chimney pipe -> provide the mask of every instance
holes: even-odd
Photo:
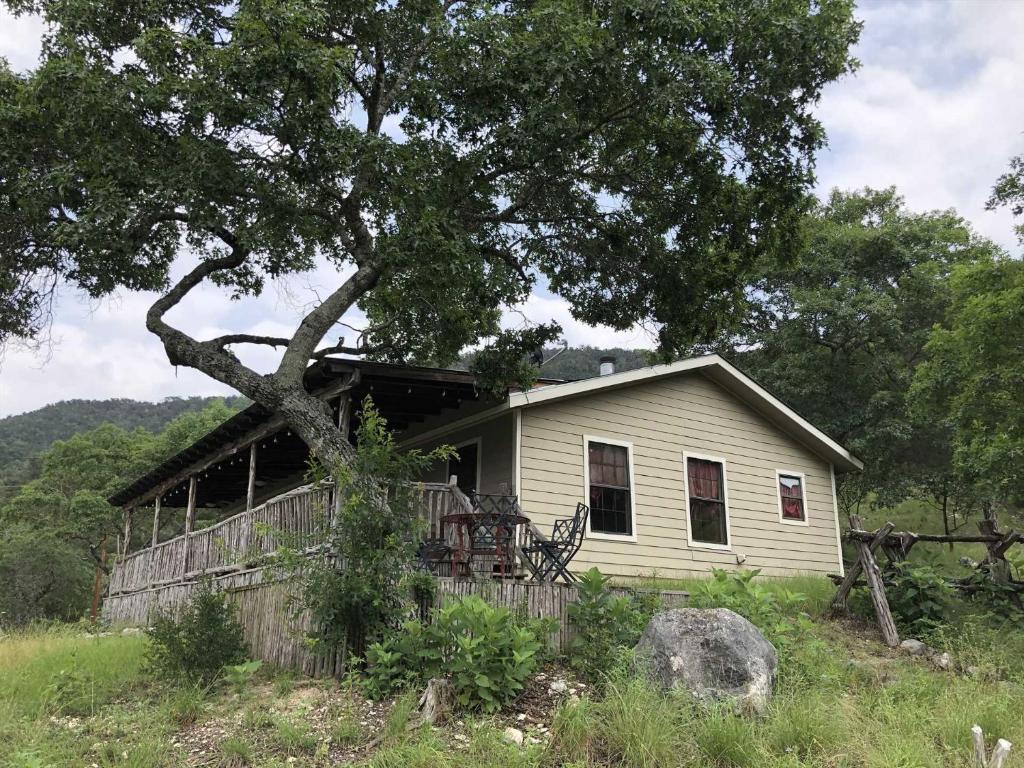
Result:
[[[616,356],[603,356],[600,358],[599,371],[599,375],[604,376],[612,374],[615,372]]]

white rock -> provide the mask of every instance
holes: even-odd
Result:
[[[944,653],[936,654],[930,658],[935,667],[941,670],[946,671],[952,669],[953,663],[952,658],[948,652],[942,652]]]
[[[524,739],[524,735],[522,731],[509,725],[503,732],[503,737],[508,741],[518,746],[522,746]]]
[[[924,655],[930,650],[926,644],[916,639],[909,638],[902,641],[899,646],[903,651],[916,656]]]
[[[526,720],[526,716],[527,717],[525,713],[519,713],[516,719],[521,722]]]
[[[121,635],[141,635],[143,632],[141,628],[137,627],[127,627],[121,630]]]
[[[556,680],[551,683],[549,687],[549,691],[553,693],[562,693],[566,692],[568,688],[568,684],[563,680]]]

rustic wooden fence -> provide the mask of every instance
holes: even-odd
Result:
[[[108,594],[112,596],[200,578],[247,570],[278,549],[281,543],[302,542],[303,547],[313,547],[322,542],[319,538],[326,517],[334,508],[334,488],[329,482],[302,487],[276,497],[249,511],[240,513],[206,528],[182,535],[127,555],[115,564],[109,580]],[[420,492],[420,505],[429,535],[440,536],[442,516],[458,510],[467,502],[457,488],[445,483],[416,484]]]
[[[216,589],[224,591],[235,606],[253,657],[314,676],[340,674],[344,667],[344,657],[311,652],[306,641],[310,626],[309,615],[294,610],[288,584],[265,559],[283,544],[308,548],[310,554],[323,554],[321,532],[335,505],[333,486],[329,482],[299,488],[276,497],[259,506],[207,527],[127,555],[114,565],[104,606],[104,618],[114,624],[145,626],[156,611],[175,611],[186,603],[203,579],[210,579]],[[577,589],[571,585],[547,582],[439,577],[432,605],[441,606],[453,598],[477,595],[489,603],[505,607],[531,618],[554,618],[558,628],[550,639],[554,648],[564,649],[572,636],[566,607],[577,599]],[[452,483],[417,483],[426,537],[442,537],[442,516],[472,510],[471,501]],[[663,601],[670,606],[682,603],[687,597],[683,592],[664,592]],[[419,615],[428,617],[430,605],[419,605]]]
[[[212,579],[215,588],[224,591],[235,606],[253,657],[314,676],[341,674],[345,669],[342,655],[323,655],[310,650],[305,639],[310,626],[309,614],[294,612],[288,583],[281,580],[272,568],[262,567],[219,576]],[[577,587],[560,583],[438,577],[432,605],[439,607],[454,599],[475,595],[493,605],[503,606],[526,617],[554,619],[558,626],[550,640],[552,647],[558,650],[566,649],[574,633],[568,619],[568,606],[578,599]],[[114,624],[145,626],[156,610],[172,612],[186,603],[200,582],[191,580],[108,596],[104,606],[104,618]],[[660,594],[664,607],[677,607],[686,603],[688,593],[663,590]],[[427,616],[429,605],[420,605],[420,613]],[[620,586],[616,591],[623,595],[633,591]]]

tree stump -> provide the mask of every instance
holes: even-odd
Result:
[[[441,678],[431,678],[428,683],[419,701],[420,722],[433,725],[443,722],[454,708],[455,698],[454,688],[449,680]]]

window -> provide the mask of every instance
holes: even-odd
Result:
[[[806,514],[804,494],[804,479],[801,473],[781,472],[777,472],[780,509],[780,517],[783,522],[806,522]]]
[[[686,457],[687,491],[690,540],[693,543],[725,548],[729,543],[724,467],[724,463],[719,460],[695,457]]]
[[[588,458],[588,494],[590,509],[589,526],[592,533],[615,535],[631,537],[633,533],[633,508],[630,465],[630,454],[628,446],[587,440]]]

